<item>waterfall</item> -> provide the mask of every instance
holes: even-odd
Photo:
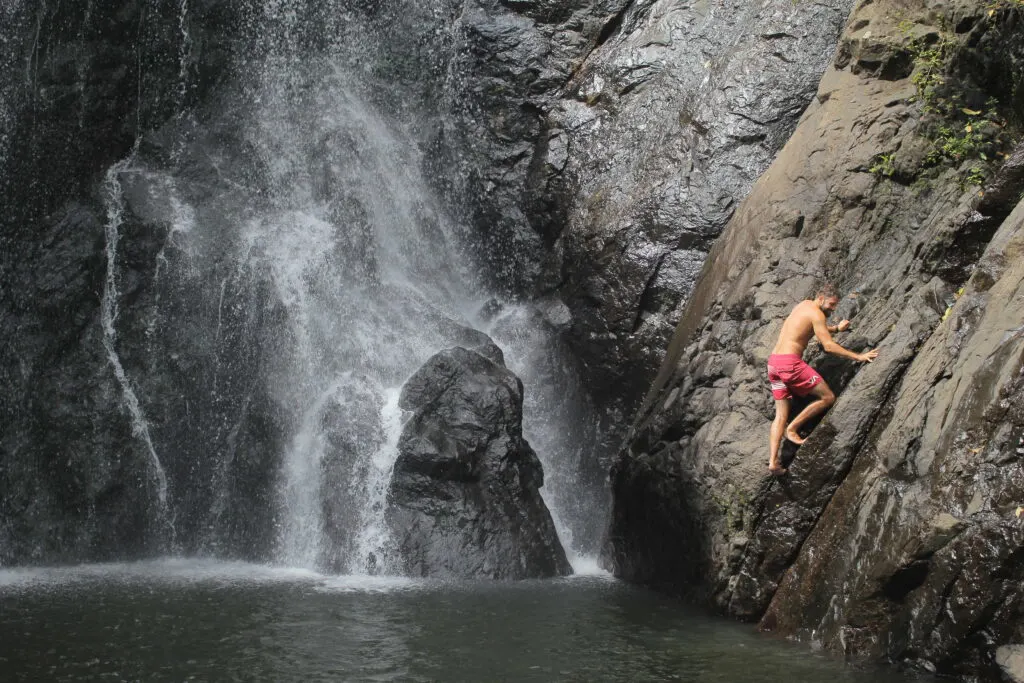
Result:
[[[187,94],[188,86],[188,70],[192,39],[189,31],[188,0],[180,0],[178,15],[178,27],[181,38],[178,60],[179,64],[178,77],[178,98],[176,110],[181,111]]]
[[[394,550],[384,518],[388,486],[403,423],[398,397],[403,382],[436,351],[456,344],[461,329],[484,326],[508,353],[508,362],[526,383],[524,431],[545,464],[547,483],[543,491],[571,557],[595,554],[593,496],[575,485],[588,442],[574,424],[587,423],[587,407],[553,332],[530,306],[511,306],[487,327],[475,318],[489,294],[474,277],[475,266],[465,252],[466,231],[449,217],[419,172],[423,165],[417,141],[365,99],[362,81],[332,59],[296,61],[271,55],[245,93],[251,108],[227,112],[238,137],[211,150],[204,141],[175,146],[172,164],[210,163],[215,190],[175,176],[177,167],[136,169],[135,179],[149,186],[142,194],[161,208],[135,206],[136,212],[159,215],[170,227],[157,257],[153,320],[147,326],[154,340],[173,334],[166,308],[175,306],[173,298],[201,286],[209,317],[190,325],[210,328],[210,339],[198,348],[215,347],[209,382],[216,397],[205,411],[222,410],[225,437],[211,438],[209,456],[217,462],[203,528],[218,529],[231,509],[246,505],[229,491],[239,457],[246,456],[244,416],[254,401],[265,403],[281,430],[272,488],[274,531],[268,558],[281,565],[355,574],[392,573]],[[237,355],[255,359],[244,370],[253,392],[233,410],[226,390]],[[242,335],[224,312],[262,308],[264,316]],[[294,15],[279,7],[290,26]]]
[[[18,33],[25,30],[25,12],[22,0],[8,0],[0,4],[0,27],[10,27],[9,31],[0,29],[0,72],[8,74],[16,74],[19,69],[15,40]],[[0,78],[0,189],[10,182],[2,172],[5,168],[10,146],[14,141],[16,98],[20,90],[28,85],[18,78]]]
[[[598,553],[610,494],[605,484],[604,475],[592,461],[598,437],[594,410],[571,361],[571,355],[558,342],[555,323],[563,323],[568,313],[563,306],[549,306],[543,311],[536,306],[519,304],[507,306],[483,328],[505,351],[506,363],[524,382],[524,434],[537,453],[544,467],[545,481],[541,493],[551,513],[562,544],[575,571],[593,564]]]
[[[266,1],[244,16],[238,38],[260,40],[234,57],[211,95],[204,88],[203,3],[176,0],[156,13],[139,14],[129,70],[138,134],[132,154],[109,167],[103,180],[105,258],[99,340],[131,427],[131,440],[120,449],[145,455],[143,495],[161,523],[159,546],[183,554],[214,555],[338,573],[385,574],[395,571],[395,548],[384,516],[404,418],[398,403],[403,383],[436,352],[464,342],[470,329],[489,330],[526,386],[524,432],[543,460],[548,483],[544,493],[569,548],[589,553],[581,508],[589,502],[573,485],[587,441],[564,422],[587,422],[585,402],[565,388],[576,384],[552,327],[540,324],[531,305],[508,306],[498,320],[481,321],[479,313],[492,298],[471,255],[474,233],[456,219],[458,197],[441,197],[425,173],[444,115],[410,97],[413,69],[361,30],[358,18],[373,11],[324,3]],[[2,81],[0,121],[7,122],[9,89],[32,87],[40,38],[49,39],[42,12],[18,8],[17,14],[31,46],[2,63],[15,69],[18,83]],[[84,134],[97,119],[86,59],[72,66],[79,100],[72,114]],[[112,20],[106,7],[88,0],[77,40],[85,43]],[[0,164],[11,141],[0,131]]]
[[[361,485],[359,495],[361,501],[356,545],[350,557],[347,569],[349,574],[365,574],[390,573],[394,568],[389,560],[394,551],[389,530],[385,521],[385,511],[388,487],[398,454],[398,443],[402,428],[401,411],[398,405],[400,390],[392,389],[387,392],[381,415],[384,429],[384,439],[366,464],[365,475],[359,478]]]
[[[297,64],[271,56],[242,93],[247,106],[222,112],[236,134],[219,146],[206,139],[175,146],[169,162],[141,155],[134,163],[129,191],[123,194],[117,181],[126,164],[111,169],[110,249],[114,249],[123,210],[162,233],[146,300],[149,366],[170,367],[186,355],[206,358],[198,385],[184,384],[181,398],[150,391],[141,403],[127,378],[122,383],[141,437],[156,451],[173,452],[174,470],[191,479],[193,500],[204,500],[205,514],[189,501],[172,501],[211,541],[200,545],[216,552],[244,521],[229,522],[254,503],[231,491],[255,449],[269,449],[274,531],[268,558],[285,565],[359,573],[383,573],[390,550],[383,515],[402,422],[397,397],[404,381],[436,351],[454,345],[485,298],[463,251],[464,231],[448,217],[420,174],[420,146],[364,99],[361,82],[329,59]],[[165,422],[155,439],[144,418],[149,410],[199,421],[210,431],[184,450],[181,429]],[[179,460],[186,449],[205,458],[209,476],[193,474],[194,465]],[[273,445],[251,432],[271,420],[280,437]],[[119,379],[128,375],[112,352]],[[191,178],[178,169],[201,167]]]
[[[318,563],[321,546],[322,513],[321,509],[322,481],[319,472],[326,444],[319,426],[323,410],[328,400],[336,393],[340,386],[336,383],[316,399],[306,411],[285,457],[285,468],[282,474],[283,483],[282,492],[284,514],[278,558],[285,565],[299,567],[313,567]]]

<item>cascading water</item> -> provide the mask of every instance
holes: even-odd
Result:
[[[6,74],[20,74],[23,66],[18,64],[18,56],[13,44],[18,31],[23,31],[26,20],[22,3],[16,0],[0,3],[0,26],[11,27],[11,31],[0,30],[0,68]],[[16,93],[31,86],[30,78],[31,72],[29,65],[24,65],[25,78],[0,79],[0,171],[4,169],[10,145],[14,142],[12,133],[14,126]],[[6,185],[4,174],[0,172],[0,189]]]
[[[558,345],[555,325],[568,313],[562,306],[550,306],[543,312],[534,306],[513,305],[506,308],[483,328],[505,351],[506,363],[524,382],[524,434],[538,454],[544,466],[545,484],[541,491],[555,523],[561,541],[575,570],[595,564],[606,520],[604,515],[610,508],[603,473],[586,459],[595,449],[599,436],[593,417],[595,413],[571,363],[569,353]]]
[[[160,249],[146,327],[156,338],[174,335],[173,327],[204,325],[191,310],[176,311],[181,293],[205,280],[217,283],[214,292],[198,292],[199,298],[216,299],[215,343],[225,335],[224,309],[263,308],[264,317],[244,334],[227,333],[242,346],[209,349],[204,341],[189,340],[214,355],[211,382],[236,372],[227,356],[242,353],[259,357],[259,362],[243,371],[249,375],[251,400],[266,402],[283,437],[273,496],[275,535],[269,557],[284,564],[352,571],[383,571],[387,543],[383,514],[387,483],[396,455],[401,421],[396,399],[402,382],[434,352],[452,344],[480,302],[459,245],[461,239],[418,175],[417,147],[390,128],[358,93],[359,84],[328,60],[295,72],[293,63],[270,61],[253,91],[253,107],[244,117],[242,140],[212,151],[205,142],[180,154],[184,164],[210,161],[217,193],[184,178],[167,178],[180,170],[139,167],[127,194],[135,214],[169,226]],[[240,439],[236,429],[234,442],[213,435],[211,453],[222,460],[214,487],[227,487]],[[223,491],[211,491],[211,510],[197,526],[218,533],[219,518],[237,501],[227,501]],[[198,410],[222,409],[225,421],[237,421],[246,408],[199,405]],[[177,435],[166,427],[162,436],[171,451]],[[236,145],[244,146],[252,157],[239,164]],[[171,358],[182,351],[163,349]]]
[[[267,1],[247,20],[258,44],[242,52],[237,69],[197,106],[201,77],[194,62],[202,52],[189,24],[202,5],[178,0],[169,70],[178,81],[165,95],[168,109],[161,128],[139,132],[131,157],[110,167],[105,182],[106,275],[101,308],[102,347],[116,383],[152,493],[150,516],[163,521],[156,550],[244,559],[354,574],[393,572],[394,548],[384,516],[403,418],[397,399],[404,381],[438,350],[459,344],[473,326],[491,331],[526,386],[525,432],[545,464],[547,499],[568,549],[592,553],[597,545],[582,520],[592,519],[593,496],[575,487],[588,436],[564,425],[587,422],[587,408],[558,349],[554,333],[528,305],[508,306],[497,319],[481,320],[478,314],[490,298],[468,253],[473,236],[450,215],[421,173],[435,113],[424,113],[390,77],[409,78],[408,65],[391,62],[385,46],[360,42],[358,21],[340,4]],[[148,76],[139,72],[137,122]]]
[[[398,405],[400,392],[397,388],[387,391],[381,414],[383,423],[383,440],[364,467],[365,473],[354,481],[363,482],[362,503],[357,527],[358,531],[354,551],[350,556],[346,569],[350,574],[385,573],[394,568],[389,560],[393,552],[390,532],[384,518],[388,486],[398,453],[398,443],[402,428],[401,411]]]
[[[168,503],[168,487],[166,474],[155,449],[150,433],[150,429],[131,381],[124,368],[117,350],[118,286],[117,255],[124,209],[120,176],[131,165],[131,156],[111,167],[107,174],[104,187],[108,210],[106,228],[106,252],[107,264],[104,290],[101,305],[101,323],[103,331],[103,344],[111,367],[122,391],[124,404],[130,417],[133,435],[142,441],[149,456],[149,470],[155,484],[157,513],[162,525],[169,529],[169,536],[163,541],[173,543],[173,522]]]

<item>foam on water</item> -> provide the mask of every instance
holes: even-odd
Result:
[[[327,593],[387,593],[420,589],[434,585],[429,582],[406,577],[359,574],[346,575],[330,577],[317,584],[315,591]]]
[[[574,574],[568,578],[596,577],[605,578],[609,580],[617,580],[612,573],[601,567],[597,556],[586,556],[575,554],[570,554],[569,558]]]
[[[435,584],[426,581],[404,577],[364,575],[327,576],[306,568],[235,562],[196,558],[167,558],[140,562],[92,564],[63,567],[40,567],[0,569],[0,593],[48,590],[79,587],[89,589],[97,586],[139,584],[195,585],[206,584],[246,586],[256,586],[274,584],[294,584],[325,593],[385,593],[423,589]]]
[[[324,579],[322,575],[307,569],[205,559],[168,558],[129,563],[106,563],[59,567],[37,567],[0,569],[0,590],[47,588],[79,584],[156,582],[161,583],[289,583],[296,582],[309,583]]]

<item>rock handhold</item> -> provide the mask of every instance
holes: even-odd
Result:
[[[413,413],[403,430],[390,487],[388,521],[396,540],[401,567],[409,575],[454,578],[522,579],[566,575],[572,571],[539,491],[544,479],[540,460],[522,435],[522,383],[511,371],[481,354],[458,346],[436,354],[407,381],[400,397],[399,407]]]

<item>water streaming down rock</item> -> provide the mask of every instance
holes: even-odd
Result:
[[[258,3],[224,45],[213,47],[195,23],[227,20],[204,3],[178,0],[155,15],[120,17],[90,2],[73,28],[82,42],[102,27],[137,30],[129,85],[136,103],[124,125],[135,130],[134,152],[109,167],[104,177],[102,304],[98,312],[103,372],[113,376],[116,418],[127,422],[132,434],[107,440],[106,457],[134,474],[150,522],[137,556],[168,551],[265,561],[353,573],[394,571],[393,550],[383,514],[403,420],[397,397],[403,382],[437,350],[458,345],[476,349],[484,336],[471,328],[483,301],[489,299],[469,255],[475,236],[453,219],[421,174],[437,112],[408,97],[414,68],[383,53],[396,48],[361,39],[358,15],[375,13],[356,3]],[[90,56],[73,65],[78,125],[85,130],[96,116]],[[138,507],[138,501],[119,493],[118,470],[99,461],[98,451],[86,467],[105,468],[104,489],[89,495]],[[47,4],[40,14],[19,14],[21,24],[39,23],[44,44],[62,12]],[[544,453],[551,482],[564,481],[573,459]],[[231,61],[212,78],[211,47]],[[542,441],[549,422],[536,429],[527,411],[527,435]],[[528,371],[529,348],[515,351],[518,372]],[[4,528],[4,537],[29,539],[25,531]],[[549,337],[530,333],[529,343],[549,344]],[[163,91],[153,87],[160,77],[175,81]],[[526,397],[543,388],[528,377]],[[89,513],[99,525],[107,512]],[[60,557],[82,557],[69,547]],[[83,528],[69,520],[68,534]]]
[[[354,548],[344,568],[351,574],[361,574],[392,573],[396,570],[394,541],[385,519],[386,506],[392,474],[398,454],[398,443],[402,429],[402,412],[399,406],[400,389],[394,388],[385,392],[385,400],[381,410],[382,426],[381,439],[374,441],[376,447],[371,457],[362,461],[360,476],[351,480],[350,487],[360,486],[361,502]]]
[[[353,556],[372,544],[352,525],[381,494],[381,476],[388,472],[386,440],[379,437],[395,415],[385,416],[388,395],[434,351],[452,342],[475,304],[467,267],[459,262],[458,237],[417,176],[416,147],[398,138],[357,94],[355,84],[328,62],[299,75],[271,63],[260,83],[258,105],[245,125],[244,138],[262,168],[246,180],[260,184],[259,193],[235,182],[233,202],[217,192],[204,199],[191,187],[196,227],[181,239],[208,245],[193,250],[209,261],[213,244],[219,258],[264,287],[263,307],[273,309],[273,317],[259,325],[274,348],[251,373],[286,437],[276,494],[276,539],[270,556],[286,564],[354,569],[370,560]],[[197,266],[177,246],[167,252],[167,278],[187,279]],[[253,305],[231,300],[231,275],[216,289],[219,330],[224,327],[223,306]],[[328,501],[333,528],[348,527],[344,532],[324,535],[324,503]],[[242,345],[247,352],[266,351],[250,339]],[[339,498],[349,502],[348,510],[337,510]],[[232,149],[219,150],[230,165]],[[251,167],[237,166],[230,170],[251,173]],[[324,469],[333,473],[325,489]],[[162,311],[153,311],[160,330]]]
[[[117,254],[124,209],[120,176],[129,168],[132,161],[130,157],[110,167],[104,185],[108,211],[105,229],[107,265],[101,307],[102,342],[112,369],[122,392],[124,405],[131,419],[132,434],[143,442],[149,457],[148,467],[155,490],[157,518],[163,528],[158,543],[166,548],[174,542],[173,518],[168,505],[168,492],[167,477],[151,438],[149,425],[131,381],[124,368],[117,350],[118,286]]]
[[[607,520],[610,493],[607,486],[606,473],[593,455],[599,435],[594,417],[595,411],[581,383],[570,353],[559,341],[560,326],[566,325],[568,313],[564,306],[552,301],[537,305],[507,305],[491,319],[484,328],[505,351],[507,364],[522,380],[526,389],[524,393],[524,433],[543,464],[546,482],[541,492],[552,514],[562,542],[576,571],[592,562],[598,552]]]
[[[5,73],[21,75],[22,69],[18,62],[18,52],[16,48],[17,32],[23,31],[26,18],[22,2],[13,0],[0,4],[0,25],[12,29],[0,31],[0,67]],[[16,118],[16,98],[29,84],[29,72],[25,66],[25,78],[17,77],[0,79],[0,171],[4,170],[10,146],[13,142],[12,132]],[[8,181],[4,174],[0,172],[0,188],[4,188]]]

